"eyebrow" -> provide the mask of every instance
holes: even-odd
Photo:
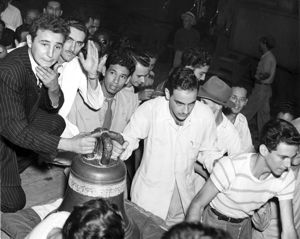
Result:
[[[184,104],[186,104],[182,102],[177,100],[174,100],[176,103]],[[190,103],[188,103],[188,105],[193,104],[197,101],[196,100]]]

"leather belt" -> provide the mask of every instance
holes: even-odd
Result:
[[[217,216],[219,220],[221,220],[233,223],[240,223],[244,221],[244,220],[248,218],[234,218],[228,217],[219,212],[215,209],[211,207],[211,211]]]
[[[270,83],[256,82],[255,83],[255,84],[266,85],[272,85]]]

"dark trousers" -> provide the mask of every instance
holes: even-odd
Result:
[[[1,212],[14,212],[21,209],[25,206],[26,202],[26,198],[25,193],[20,184],[12,186],[1,185]],[[61,135],[65,127],[65,123],[63,118],[57,114],[50,114],[42,110],[39,110],[30,124],[33,125],[38,129],[45,132],[59,136]],[[18,163],[18,169],[19,173],[25,170],[31,163],[37,159],[43,161],[50,161],[55,158],[55,154],[51,155],[40,152],[35,152],[25,149],[16,147],[16,152]]]

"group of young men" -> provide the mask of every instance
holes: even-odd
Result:
[[[58,16],[44,14],[34,21],[27,36],[27,46],[16,49],[7,55],[0,63],[0,136],[1,178],[1,212],[13,212],[23,208],[25,204],[25,194],[22,188],[19,173],[28,166],[27,161],[38,159],[47,162],[53,162],[60,151],[69,151],[83,154],[92,153],[98,134],[86,134],[99,126],[122,133],[126,142],[122,145],[114,142],[113,157],[126,161],[138,147],[141,139],[144,143],[142,160],[132,182],[131,199],[134,203],[160,217],[170,226],[182,221],[200,221],[211,226],[221,228],[229,232],[233,238],[251,238],[251,218],[255,211],[265,204],[271,198],[278,197],[280,206],[282,231],[282,238],[297,238],[293,220],[292,200],[295,188],[295,177],[290,168],[297,156],[300,136],[293,124],[283,120],[270,120],[262,130],[257,154],[255,153],[246,119],[240,112],[246,104],[248,96],[246,88],[240,85],[231,87],[217,76],[212,76],[199,88],[199,84],[208,68],[205,54],[200,54],[197,60],[190,56],[191,62],[182,61],[187,65],[173,70],[163,88],[164,95],[141,103],[138,92],[149,76],[151,59],[148,53],[124,49],[116,50],[101,58],[94,43],[88,40],[88,33],[85,25],[77,21],[66,22]],[[86,57],[81,51],[86,43],[87,47]]]

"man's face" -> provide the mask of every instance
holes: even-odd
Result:
[[[29,10],[27,13],[26,17],[25,15],[24,23],[31,25],[36,18],[38,18],[39,14],[40,13],[36,10]]]
[[[46,13],[53,16],[58,17],[60,17],[62,14],[61,6],[59,2],[55,1],[49,1],[47,6],[44,10],[44,13]]]
[[[200,66],[196,67],[192,70],[194,70],[194,73],[196,77],[198,80],[199,81],[204,81],[205,79],[206,74],[209,68],[209,66],[207,65],[203,66]]]
[[[232,108],[231,109],[234,114],[237,114],[241,112],[241,111],[247,103],[248,99],[247,98],[247,90],[245,88],[239,87],[232,87],[232,94],[230,98],[230,102],[231,101],[236,105]]]
[[[108,69],[106,70],[104,78],[104,85],[106,93],[108,93],[110,97],[112,97],[121,90],[124,86],[127,80],[129,75],[129,71],[126,67],[116,64],[114,65],[110,65]]]
[[[84,41],[86,36],[84,32],[77,29],[73,27],[70,27],[70,33],[65,42],[61,53],[61,58],[66,62],[70,62],[74,57],[78,55],[78,54],[84,46]]]
[[[56,63],[61,53],[63,45],[64,39],[64,38],[63,34],[59,33],[55,33],[49,30],[45,30],[39,29],[36,36],[32,42],[32,39],[30,35],[27,36],[27,43],[29,47],[30,49],[31,47],[31,52],[34,59],[39,65],[49,67]]]
[[[269,152],[264,155],[265,158],[268,166],[271,172],[274,176],[280,177],[284,171],[288,171],[291,166],[291,161],[296,157],[298,149],[298,145],[291,145],[284,143],[279,143],[276,149]]]
[[[91,24],[88,28],[89,33],[90,35],[94,35],[95,32],[99,29],[100,25],[100,20],[98,19],[91,19]]]
[[[190,17],[184,17],[182,21],[183,21],[183,27],[186,29],[190,29],[192,26],[193,19]]]
[[[168,101],[169,99],[169,106],[170,112],[176,123],[183,123],[192,111],[195,105],[195,104],[197,97],[197,89],[191,90],[183,90],[179,88],[174,90],[172,95],[170,95],[168,90],[166,88],[166,97]]]
[[[137,62],[134,73],[133,73],[131,78],[130,81],[133,86],[138,87],[144,84],[145,80],[149,73],[149,67],[146,67]]]
[[[221,105],[216,103],[213,101],[208,99],[202,98],[201,101],[209,107],[212,111],[215,116],[219,113],[218,112],[222,109],[222,106]]]

